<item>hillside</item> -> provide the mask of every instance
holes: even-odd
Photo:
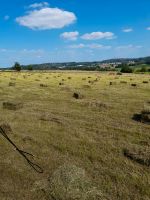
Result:
[[[33,64],[32,66],[34,70],[48,70],[65,69],[78,69],[83,70],[89,68],[89,70],[96,67],[97,65],[111,63],[128,63],[133,61],[136,64],[150,64],[150,55],[149,57],[137,58],[122,58],[110,59],[101,61],[87,62],[72,62],[54,63],[49,63],[37,64]],[[23,65],[22,68],[24,69],[28,69],[28,65]]]

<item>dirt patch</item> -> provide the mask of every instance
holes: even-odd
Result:
[[[23,104],[21,103],[17,103],[7,102],[3,102],[3,109],[14,110],[18,110],[22,108],[23,108]]]
[[[128,149],[124,149],[123,152],[124,156],[131,160],[132,160],[142,165],[144,165],[149,167],[150,165],[150,149],[148,148],[135,147]]]

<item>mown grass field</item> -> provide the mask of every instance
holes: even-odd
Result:
[[[135,147],[141,149],[150,149],[150,125],[136,121],[132,119],[134,114],[140,113],[144,106],[150,104],[150,76],[137,74],[118,75],[111,73],[85,72],[72,72],[54,71],[52,72],[0,72],[0,124],[6,123],[10,125],[13,131],[9,136],[21,149],[26,151],[35,155],[35,160],[44,170],[43,174],[36,173],[5,139],[0,134],[0,200],[45,200],[46,198],[41,190],[36,190],[36,183],[47,179],[57,168],[65,163],[73,164],[85,170],[87,177],[91,180],[92,184],[96,187],[110,200],[150,200],[150,167],[140,164],[125,157],[122,149]],[[16,111],[3,108],[3,102],[24,103],[22,108]],[[84,98],[79,99],[73,98],[74,92],[80,93]],[[10,82],[16,83],[16,86],[9,86]],[[40,84],[44,84],[48,87],[41,87]],[[130,85],[134,83],[138,85],[135,87]],[[146,84],[142,81],[149,81]]]

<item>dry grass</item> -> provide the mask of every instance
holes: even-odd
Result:
[[[148,167],[150,166],[150,149],[149,147],[145,148],[142,148],[138,146],[139,147],[133,147],[130,149],[124,149],[124,156],[142,165],[144,165]]]
[[[107,199],[116,200],[150,200],[150,169],[147,165],[142,165],[125,157],[122,152],[124,148],[131,151],[131,146],[135,144],[137,153],[142,148],[150,149],[150,128],[149,124],[134,121],[132,117],[134,113],[141,113],[144,104],[150,101],[150,83],[144,85],[143,82],[149,80],[149,75],[128,74],[120,76],[115,80],[116,74],[112,74],[93,72],[72,72],[66,71],[54,72],[33,72],[16,73],[14,72],[0,72],[0,124],[9,124],[12,130],[13,134],[9,134],[10,138],[22,149],[35,155],[36,162],[40,164],[44,170],[44,174],[38,174],[32,170],[25,161],[11,146],[1,135],[0,138],[0,199],[15,200],[46,200],[51,198],[51,195],[47,195],[43,190],[45,182],[50,176],[54,182],[55,178],[54,174],[59,175],[63,165],[67,163],[71,166],[77,166],[85,172],[84,180],[87,178],[92,186],[96,190],[92,190],[88,197],[84,197],[87,192],[83,192],[83,199],[90,200],[104,199],[101,194]],[[3,102],[10,102],[14,104],[18,102],[23,104],[22,109],[12,110],[3,108]],[[84,95],[83,99],[77,100],[72,97],[75,90]],[[57,193],[56,200],[62,200],[67,193],[58,198],[62,193],[55,189],[53,183],[52,191]],[[15,78],[16,87],[9,87],[10,78]],[[37,191],[36,187],[37,183],[41,183],[41,189]],[[49,86],[40,88],[39,83],[41,83]],[[131,87],[132,83],[136,83],[139,87]],[[125,81],[130,84],[122,84],[121,81]],[[65,83],[65,86],[60,86],[59,83]],[[69,169],[65,175],[67,180]],[[59,178],[57,183],[63,184]],[[90,87],[83,87],[83,85],[90,85]],[[89,79],[93,84],[88,84]],[[77,190],[73,186],[73,192]],[[110,82],[114,83],[110,86]],[[64,89],[63,87],[70,89]]]

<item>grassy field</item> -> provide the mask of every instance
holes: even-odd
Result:
[[[150,151],[150,125],[132,119],[134,114],[138,114],[143,110],[144,106],[150,106],[150,75],[145,75],[135,74],[117,75],[113,73],[83,72],[72,72],[55,71],[51,72],[0,72],[0,124],[8,123],[14,132],[8,135],[21,149],[35,155],[35,160],[44,170],[43,174],[36,173],[5,139],[0,134],[0,200],[43,200],[47,199],[42,190],[37,189],[37,184],[48,179],[54,172],[58,168],[66,163],[69,165],[74,165],[85,170],[86,175],[91,182],[107,199],[114,200],[150,200],[150,167],[139,163],[124,156],[123,149],[139,149]],[[3,102],[19,103],[23,103],[23,108],[16,110],[3,109]],[[78,93],[82,98],[77,99],[73,97],[74,92]],[[9,86],[10,82],[16,85]],[[138,84],[132,87],[131,84]]]

